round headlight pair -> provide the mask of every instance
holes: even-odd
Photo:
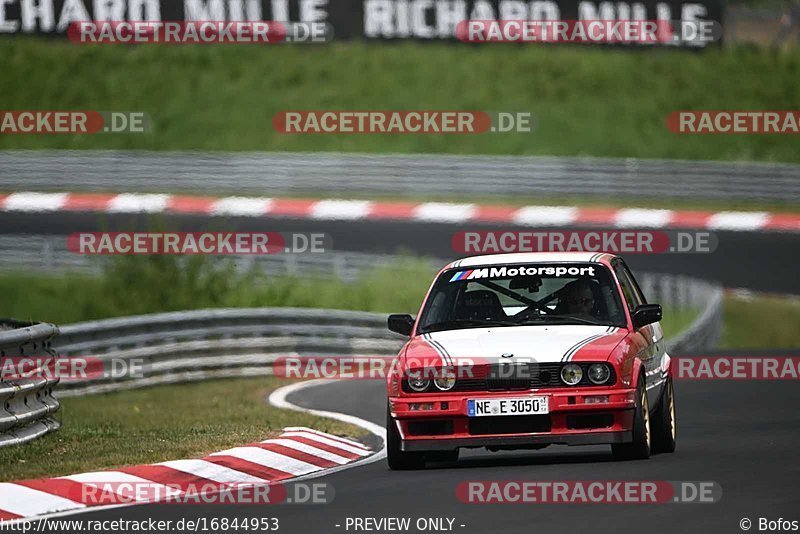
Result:
[[[571,363],[564,366],[561,371],[561,378],[564,383],[571,386],[579,384],[583,377],[583,369],[577,364]],[[610,376],[610,370],[607,364],[601,363],[595,363],[590,366],[587,374],[590,381],[594,384],[598,385],[606,383]]]
[[[455,386],[456,380],[454,375],[448,373],[441,376],[438,376],[433,380],[435,387],[441,391],[446,391],[450,390]],[[416,392],[423,392],[429,388],[431,380],[420,376],[421,377],[411,378],[408,381],[409,388]]]

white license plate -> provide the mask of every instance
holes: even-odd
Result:
[[[472,417],[489,416],[516,415],[549,414],[549,406],[548,397],[544,396],[538,396],[534,397],[509,398],[495,399],[468,399],[468,416]]]

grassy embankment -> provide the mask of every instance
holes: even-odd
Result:
[[[83,109],[145,111],[155,124],[153,133],[82,136],[0,135],[0,149],[19,148],[323,151],[422,153],[582,155],[657,158],[783,161],[800,162],[794,135],[676,135],[667,130],[664,119],[671,111],[685,109],[798,109],[800,102],[796,81],[800,75],[800,53],[777,53],[745,47],[699,51],[606,49],[590,47],[480,46],[435,43],[384,45],[357,42],[312,46],[91,46],[31,38],[0,39],[0,85],[4,109]],[[281,135],[272,129],[272,117],[277,111],[293,109],[467,109],[491,111],[531,111],[538,119],[534,133],[466,135]]]
[[[59,417],[63,425],[59,431],[23,446],[0,449],[0,481],[62,475],[177,459],[202,457],[211,452],[264,440],[275,435],[285,426],[306,426],[344,436],[359,436],[365,432],[360,428],[329,419],[272,408],[265,401],[268,392],[288,382],[272,377],[261,377],[163,386],[84,397],[63,399]]]

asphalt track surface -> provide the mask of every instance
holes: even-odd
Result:
[[[38,234],[61,235],[82,231],[141,231],[152,229],[154,222],[171,231],[200,231],[208,229],[218,231],[323,232],[332,237],[334,250],[392,254],[405,252],[439,258],[455,258],[465,256],[453,250],[451,241],[455,232],[478,230],[531,230],[531,228],[504,225],[427,223],[395,221],[323,221],[260,217],[232,217],[119,215],[84,213],[23,213],[1,212],[0,217],[0,234]],[[626,259],[633,270],[689,275],[718,281],[727,287],[741,287],[759,291],[798,294],[800,290],[797,275],[798,250],[800,250],[800,233],[754,232],[728,232],[716,232],[720,244],[715,252],[703,254],[626,255]]]
[[[608,446],[576,447],[554,446],[538,451],[507,451],[495,454],[481,450],[464,451],[457,463],[439,464],[422,471],[390,472],[384,460],[325,476],[314,481],[330,483],[335,489],[335,501],[326,505],[223,506],[175,505],[148,505],[86,513],[69,519],[126,519],[198,517],[278,517],[282,533],[344,533],[347,518],[412,517],[443,517],[455,519],[453,532],[464,534],[502,533],[513,534],[601,533],[638,532],[649,533],[740,532],[739,521],[747,516],[753,523],[752,531],[758,531],[758,518],[800,520],[797,503],[798,457],[800,450],[800,389],[795,382],[677,381],[678,441],[676,453],[653,455],[649,460],[619,462],[612,459]],[[466,504],[456,497],[457,484],[476,480],[514,480],[537,481],[585,480],[716,481],[722,488],[721,501],[711,504]],[[288,401],[302,406],[351,414],[381,425],[385,418],[385,391],[382,381],[342,381],[305,389],[289,396]]]

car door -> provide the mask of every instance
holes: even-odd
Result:
[[[660,397],[663,381],[660,369],[665,355],[663,332],[660,323],[653,323],[636,329],[634,342],[639,348],[637,355],[645,369],[646,384],[648,399],[651,409]],[[638,284],[626,264],[620,258],[611,263],[620,284],[626,305],[632,316],[636,307],[647,302]]]

